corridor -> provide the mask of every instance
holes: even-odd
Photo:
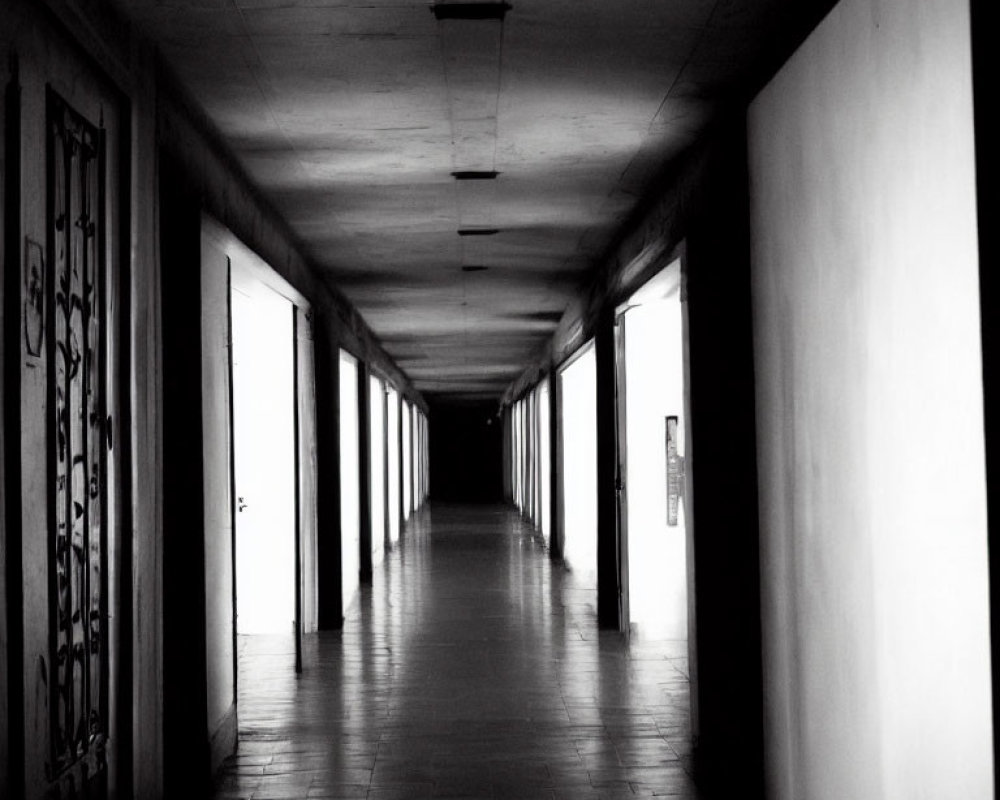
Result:
[[[661,795],[690,799],[698,797],[688,775],[690,738],[685,644],[673,648],[669,642],[626,643],[618,633],[597,631],[594,592],[552,559],[529,525],[504,507],[433,505],[413,518],[400,545],[375,569],[373,581],[348,610],[343,630],[305,637],[303,676],[295,678],[292,640],[279,637],[243,637],[240,643],[238,751],[224,765],[217,800],[283,798],[571,798],[575,800]]]
[[[270,798],[673,798],[725,800],[997,800],[1000,782],[1000,277],[994,241],[994,1],[956,0],[0,0],[0,800],[266,800]]]

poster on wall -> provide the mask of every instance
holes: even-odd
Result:
[[[683,496],[684,482],[684,460],[677,451],[678,416],[666,416],[665,421],[667,500],[667,525],[675,528],[678,524],[679,504]]]

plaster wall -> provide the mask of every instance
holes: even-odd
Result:
[[[205,636],[208,735],[210,742],[210,763],[213,771],[232,750],[236,739],[233,581],[233,556],[231,404],[229,353],[229,259],[223,248],[209,236],[203,235],[201,251],[202,400],[202,446],[204,478]]]
[[[777,798],[988,798],[993,796],[987,556],[975,191],[968,4],[962,0],[843,0],[752,103],[748,118],[764,647],[767,796]]]

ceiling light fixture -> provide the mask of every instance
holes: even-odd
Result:
[[[462,229],[458,230],[458,235],[463,237],[468,236],[490,236],[500,233],[499,229],[491,228],[477,228],[473,229]]]
[[[485,2],[481,3],[465,2],[455,2],[453,3],[440,3],[433,5],[431,9],[437,20],[503,20],[507,11],[511,8],[511,4],[504,2]]]
[[[495,180],[499,174],[497,171],[488,171],[466,170],[452,172],[451,175],[457,180],[463,181],[468,180]]]

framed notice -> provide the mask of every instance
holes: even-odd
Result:
[[[678,523],[679,506],[684,490],[684,460],[677,452],[678,428],[678,416],[667,416],[665,428],[667,499],[667,525],[675,528]]]

